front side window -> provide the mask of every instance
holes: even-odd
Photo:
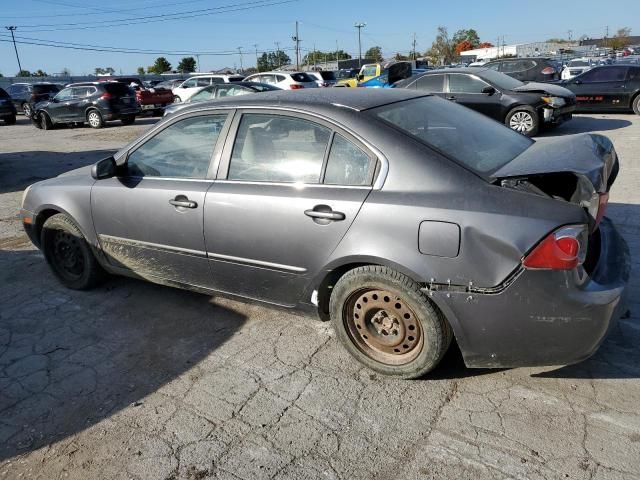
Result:
[[[197,79],[192,79],[185,81],[181,86],[181,88],[193,88],[197,86]]]
[[[366,77],[372,76],[376,76],[377,74],[377,69],[375,65],[370,65],[372,66],[365,66],[362,71],[362,75]]]
[[[205,179],[215,145],[226,119],[226,115],[210,115],[188,118],[175,123],[166,128],[140,146],[130,154],[127,160],[127,169],[129,176],[140,177],[161,177]]]
[[[449,91],[452,93],[469,93],[473,94],[478,93],[482,93],[482,90],[489,85],[488,84],[478,79],[466,74],[449,74]]]
[[[324,180],[324,184],[338,185],[361,186],[370,184],[372,169],[374,162],[364,151],[342,136],[343,135],[336,134],[332,143],[328,159]]]
[[[416,82],[416,88],[422,91],[434,93],[440,93],[444,91],[444,74],[438,74],[436,75],[425,75],[419,78]]]
[[[482,175],[489,175],[508,163],[523,152],[533,144],[532,140],[476,112],[438,97],[428,96],[395,103],[370,110],[373,115],[472,170]]]
[[[323,161],[331,133],[329,129],[305,119],[275,115],[259,114],[245,114],[242,118],[233,149],[228,176],[229,180],[265,182],[308,183],[319,183]]]

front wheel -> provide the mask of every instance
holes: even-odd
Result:
[[[633,101],[632,106],[633,110],[635,114],[640,115],[640,95],[637,95]]]
[[[39,116],[38,121],[40,125],[40,128],[44,130],[52,130],[54,126],[50,118],[47,113],[43,112],[41,112]]]
[[[41,246],[46,260],[53,272],[63,285],[71,289],[84,290],[95,286],[103,279],[105,272],[96,260],[90,247],[79,229],[71,218],[65,214],[56,214],[47,219],[44,224],[41,235]]]
[[[87,114],[87,121],[90,126],[91,127],[97,129],[102,128],[104,125],[104,121],[102,116],[99,111],[95,110],[90,110]]]
[[[364,266],[347,272],[334,286],[330,300],[331,319],[338,338],[348,351],[365,366],[383,374],[407,379],[420,377],[436,367],[447,350],[452,340],[452,331],[443,315],[420,290],[419,285],[406,276],[385,267],[375,266]]]
[[[539,116],[533,108],[525,107],[516,107],[507,114],[505,121],[506,126],[526,136],[531,137],[536,135],[539,130]]]

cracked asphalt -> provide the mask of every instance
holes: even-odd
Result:
[[[627,479],[640,478],[640,286],[638,271],[640,239],[640,118],[632,115],[582,115],[548,135],[599,131],[613,139],[621,159],[621,171],[611,196],[609,212],[630,245],[635,267],[629,289],[630,315],[622,319],[595,356],[579,365],[503,370],[466,370],[457,349],[452,348],[437,371],[418,381],[395,381],[362,368],[339,346],[328,324],[263,307],[115,277],[91,293],[71,291],[60,286],[49,272],[42,256],[27,240],[16,217],[25,185],[98,160],[146,130],[154,121],[146,118],[129,127],[115,126],[96,131],[83,127],[38,131],[21,118],[15,127],[0,126],[0,479],[271,479]]]

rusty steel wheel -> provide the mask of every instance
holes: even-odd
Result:
[[[423,331],[414,311],[407,304],[403,299],[386,290],[371,290],[367,289],[354,293],[345,304],[345,310],[343,316],[345,326],[354,342],[363,353],[380,362],[389,365],[400,365],[409,363],[416,358],[423,346]]]
[[[452,331],[442,312],[426,297],[417,283],[410,278],[389,268],[375,265],[356,267],[344,274],[332,288],[329,301],[331,320],[338,339],[355,359],[375,371],[400,378],[418,378],[433,369],[439,362],[451,343]]]

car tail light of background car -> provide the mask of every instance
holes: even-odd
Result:
[[[100,98],[100,99],[107,100],[113,98],[113,95],[107,92],[104,92]]]
[[[546,237],[528,254],[524,258],[522,262],[524,267],[528,269],[561,270],[570,270],[582,264],[586,257],[588,242],[588,230],[586,225],[572,225],[559,228]]]
[[[305,87],[303,85],[295,84],[291,84],[290,87],[290,89],[294,90],[297,89],[301,89]]]
[[[548,66],[544,68],[541,73],[545,75],[551,75],[556,73],[556,71],[553,67],[549,66]]]

